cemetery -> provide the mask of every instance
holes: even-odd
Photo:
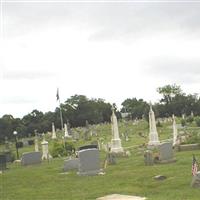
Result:
[[[181,125],[181,118],[173,116],[167,119],[159,119],[159,126],[152,107],[150,103],[148,120],[141,119],[136,122],[123,118],[118,120],[112,107],[111,123],[106,123],[99,125],[91,125],[87,122],[85,127],[67,128],[66,123],[62,131],[57,129],[52,122],[52,132],[43,134],[37,134],[29,138],[24,138],[20,141],[12,142],[5,141],[1,146],[0,164],[1,199],[23,200],[60,199],[86,200],[137,199],[163,200],[176,199],[189,199],[198,200],[200,197],[200,184],[199,171],[192,177],[191,170],[193,154],[200,161],[199,139],[200,137],[200,129],[193,123],[188,123],[186,127]]]

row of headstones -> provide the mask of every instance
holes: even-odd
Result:
[[[88,125],[90,124],[86,121],[86,126],[84,128],[78,127],[76,128],[72,131],[70,128],[69,122],[68,124],[64,124],[64,136],[62,137],[67,138],[72,138],[74,140],[78,140],[80,139],[80,135],[81,131],[83,134],[83,138],[84,140],[88,140],[90,138],[88,137],[97,136],[97,133],[94,129],[93,131],[94,127],[92,125]],[[52,139],[56,139],[57,137],[54,123],[52,123]]]

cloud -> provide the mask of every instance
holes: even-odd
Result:
[[[16,104],[18,105],[23,104],[21,105],[26,104],[32,104],[37,103],[37,100],[35,99],[31,99],[29,96],[28,98],[17,96],[11,96],[13,97],[9,97],[1,99],[0,98],[0,103],[6,105],[4,104],[8,105],[12,105],[11,104],[15,105]]]
[[[40,71],[26,70],[28,71],[24,70],[16,70],[18,71],[13,70],[11,71],[5,71],[3,74],[3,80],[29,80],[44,79],[48,79],[54,76],[54,74],[50,72],[46,71]]]
[[[187,3],[164,3],[159,3],[61,3],[10,3],[6,4],[5,13],[5,27],[7,36],[11,35],[14,36],[28,32],[32,32],[37,28],[43,29],[51,24],[59,24],[68,27],[68,26],[81,27],[85,29],[90,29],[94,30],[88,40],[95,40],[126,39],[131,39],[145,35],[152,35],[169,30],[176,32],[177,30],[181,30],[185,34],[189,33],[190,34],[197,37],[200,29],[200,14],[198,6],[196,4],[185,2]]]
[[[148,66],[149,66],[146,72],[149,74],[156,76],[154,77],[166,78],[164,79],[174,80],[174,82],[187,83],[195,83],[199,82],[200,74],[200,60],[198,59],[181,58],[173,57],[159,57],[148,62]]]

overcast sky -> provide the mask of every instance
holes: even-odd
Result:
[[[2,0],[1,7],[1,12],[0,77],[0,116],[11,114],[15,117],[21,117],[35,109],[43,111],[54,111],[57,105],[56,98],[56,88],[59,87],[61,103],[74,94],[83,94],[90,98],[102,98],[111,103],[116,103],[120,109],[121,103],[127,98],[142,98],[146,101],[156,102],[161,98],[156,91],[158,87],[174,83],[179,84],[185,93],[199,93],[200,83],[200,2],[195,3],[180,2],[174,3],[166,2],[127,2],[82,2],[69,3],[41,2],[37,1],[37,3]]]

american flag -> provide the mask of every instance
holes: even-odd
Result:
[[[195,157],[193,154],[192,168],[192,175],[195,176],[198,170],[198,165]]]
[[[57,91],[56,96],[58,102],[59,99],[59,89],[57,87]]]

